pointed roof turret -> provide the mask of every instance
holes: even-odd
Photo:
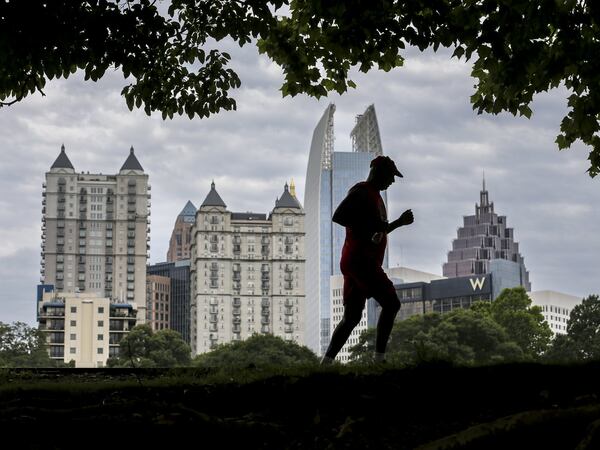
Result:
[[[216,190],[214,180],[211,184],[211,189],[200,207],[209,206],[215,206],[226,207],[226,205]]]
[[[276,201],[275,208],[291,208],[300,209],[302,208],[298,201],[289,191],[287,181],[284,187],[284,191],[280,198]]]
[[[295,188],[295,184],[293,178],[292,178],[290,182],[290,193],[294,198],[298,198],[296,196]]]
[[[75,170],[72,164],[66,154],[64,144],[62,144],[61,149],[61,151],[59,155],[53,164],[52,163],[51,169],[58,169],[63,168]]]
[[[143,169],[141,165],[136,157],[134,153],[134,148],[135,147],[131,146],[129,155],[120,170],[120,171],[129,170],[135,170],[142,171],[143,173]]]

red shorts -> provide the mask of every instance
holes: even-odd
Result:
[[[350,304],[357,306],[361,304],[364,305],[367,298],[373,298],[383,307],[390,304],[398,304],[399,302],[396,291],[392,282],[384,271],[381,266],[373,265],[366,267],[362,265],[343,264],[341,268],[344,277],[343,300],[344,305]]]

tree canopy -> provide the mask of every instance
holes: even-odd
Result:
[[[0,322],[0,367],[48,367],[61,366],[61,363],[56,363],[49,358],[48,352],[45,346],[45,336],[43,332],[22,322],[16,322],[9,324]]]
[[[272,335],[262,335],[256,334],[245,340],[221,345],[210,352],[198,355],[193,362],[193,366],[212,368],[234,368],[276,366],[286,366],[302,364],[314,364],[318,362],[317,356],[308,348]]]
[[[590,295],[582,300],[581,304],[575,306],[571,311],[569,320],[567,326],[567,334],[555,338],[546,358],[553,361],[564,362],[596,360],[600,360],[600,297],[597,295]]]
[[[485,364],[532,360],[537,360],[547,349],[553,335],[538,306],[531,306],[531,301],[522,287],[506,289],[492,302],[477,302],[469,309],[458,309],[446,314],[432,313],[414,316],[394,324],[387,350],[388,359],[393,362],[410,365],[435,360],[449,361],[461,365]],[[358,362],[364,362],[370,359],[374,349],[376,330],[371,329],[361,335],[358,342],[351,350],[351,360]]]
[[[154,333],[148,324],[135,326],[119,343],[119,357],[110,359],[108,365],[111,367],[142,367],[150,368],[157,367],[167,367],[188,366],[191,360],[191,351],[189,345],[183,340],[178,332],[168,329],[160,330]]]
[[[143,107],[147,115],[159,110],[164,118],[184,114],[203,117],[237,106],[229,91],[240,86],[239,76],[229,67],[230,55],[218,49],[218,41],[228,38],[243,46],[251,42],[283,69],[282,95],[308,94],[319,98],[333,91],[342,93],[356,85],[348,76],[353,67],[364,73],[374,68],[386,71],[402,66],[404,47],[453,49],[453,56],[473,62],[471,74],[477,82],[471,101],[476,112],[497,114],[503,111],[530,117],[533,95],[564,85],[568,90],[567,113],[562,121],[556,141],[559,149],[569,148],[577,139],[591,147],[588,171],[591,177],[600,173],[600,61],[600,4],[591,0],[504,0],[437,0],[421,1],[364,0],[311,2],[292,0],[172,0],[166,12],[152,0],[27,1],[9,0],[0,4],[0,100],[4,105],[17,102],[34,92],[43,92],[46,81],[58,77],[66,77],[80,69],[84,71],[86,79],[99,80],[109,68],[119,69],[133,81],[121,90],[129,107]]]

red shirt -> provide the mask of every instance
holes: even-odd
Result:
[[[353,186],[344,200],[340,203],[333,216],[333,221],[346,227],[346,236],[341,259],[342,272],[351,267],[382,266],[387,242],[387,236],[386,232],[388,225],[385,205],[378,189],[367,182],[360,182]],[[380,242],[376,244],[371,239],[376,232],[383,232],[383,236]]]

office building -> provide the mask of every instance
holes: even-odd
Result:
[[[82,293],[61,292],[43,289],[37,308],[39,326],[45,336],[50,358],[67,363],[74,362],[76,368],[105,367],[109,357],[116,357],[119,353],[119,344],[122,338],[136,325],[138,318],[138,308],[135,302],[123,303],[88,292]]]
[[[541,307],[544,318],[549,325],[554,334],[566,334],[571,312],[574,307],[582,303],[582,298],[575,296],[555,291],[547,290],[528,292],[528,295],[532,301],[532,305],[536,305]]]
[[[169,277],[157,275],[147,275],[147,292],[146,307],[147,314],[146,323],[150,325],[153,331],[157,331],[170,328],[171,294],[171,281]]]
[[[140,324],[145,321],[146,275],[146,264],[149,248],[150,202],[148,178],[134,153],[133,147],[116,175],[77,173],[67,155],[63,144],[59,155],[46,174],[43,186],[41,284],[52,284],[58,294],[93,294],[99,297],[137,304]]]
[[[527,291],[531,290],[529,274],[524,265],[524,259],[519,252],[519,245],[514,240],[514,229],[507,226],[506,216],[499,216],[494,210],[494,203],[490,201],[483,178],[483,188],[480,192],[480,203],[475,205],[475,215],[463,216],[463,227],[458,228],[457,238],[453,240],[452,250],[448,252],[448,261],[443,264],[443,275],[447,278],[486,274],[492,272],[491,264],[496,264],[495,270],[500,277],[500,270],[504,272],[504,277],[518,278],[518,284],[524,287]]]
[[[191,230],[195,222],[196,208],[190,200],[187,203],[176,219],[169,243],[169,248],[167,254],[167,262],[172,262],[184,260],[189,260],[190,256],[191,238]]]
[[[245,339],[256,333],[268,333],[302,344],[304,339],[305,268],[304,249],[304,212],[299,202],[290,192],[286,183],[283,193],[269,214],[246,212],[229,212],[213,181],[209,192],[196,214],[196,222],[192,230],[191,289],[191,348],[194,355],[206,352],[221,344]]]
[[[306,319],[306,345],[318,354],[323,354],[328,346],[331,332],[331,290],[330,279],[332,275],[340,274],[339,261],[345,236],[345,229],[331,221],[332,214],[354,184],[367,178],[371,160],[383,152],[374,106],[369,106],[363,114],[357,116],[356,123],[351,133],[352,152],[340,152],[334,150],[334,121],[335,105],[329,104],[313,132],[307,170],[305,192],[306,228],[306,255],[307,261],[306,284],[307,288],[306,297],[307,312]],[[367,310],[374,312],[374,304],[370,301]],[[373,320],[372,314],[367,313],[369,322]],[[387,267],[387,254],[383,267]],[[384,203],[387,198],[383,192]]]
[[[181,260],[174,262],[164,262],[151,265],[147,267],[147,272],[148,276],[157,275],[168,278],[170,283],[169,328],[178,332],[186,343],[190,344],[190,299],[191,295],[190,284],[190,260]]]

